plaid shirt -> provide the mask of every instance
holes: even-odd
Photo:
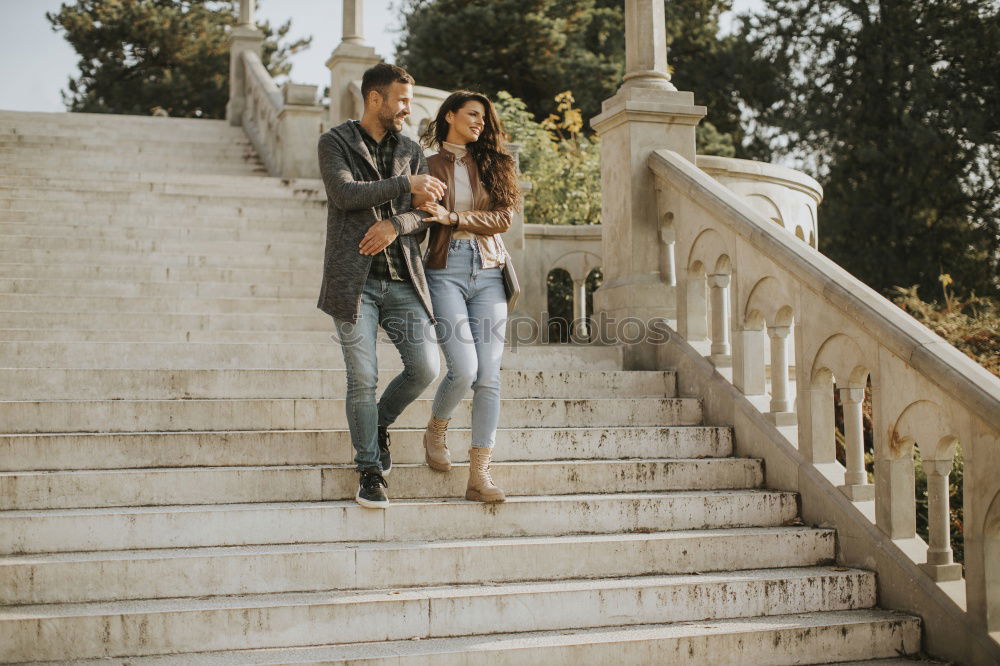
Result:
[[[409,273],[402,252],[401,246],[397,238],[379,254],[374,256],[368,277],[379,279],[409,280]],[[398,139],[397,132],[387,131],[381,142],[376,142],[359,123],[355,121],[362,138],[374,160],[380,176],[384,179],[392,176],[392,166],[393,158]],[[375,208],[380,220],[389,219],[393,214],[391,202],[387,201]]]

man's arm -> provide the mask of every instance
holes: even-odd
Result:
[[[319,163],[322,177],[329,197],[334,205],[344,210],[370,209],[392,200],[411,190],[410,178],[406,175],[372,182],[356,180],[351,170],[343,145],[332,136],[325,134],[320,137],[318,147]]]
[[[425,221],[429,214],[423,211],[412,209],[406,212],[397,214],[389,219],[398,235],[408,235],[421,232],[427,229],[432,223]],[[417,155],[418,159],[414,168],[415,172],[414,175],[429,174],[429,169],[427,163],[422,151],[418,151]],[[411,206],[414,200],[411,197]]]

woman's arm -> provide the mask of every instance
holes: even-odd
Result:
[[[457,212],[459,220],[455,226],[457,230],[469,232],[480,235],[493,235],[505,232],[510,228],[513,216],[513,207],[493,210],[473,210]]]

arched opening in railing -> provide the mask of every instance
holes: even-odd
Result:
[[[550,270],[547,275],[547,316],[544,321],[546,329],[546,341],[550,343],[565,343],[570,341],[571,331],[571,324],[573,320],[573,280],[568,271],[562,268],[557,267]]]
[[[1000,493],[997,493],[990,504],[985,518],[983,531],[984,551],[984,568],[986,599],[986,614],[988,631],[1000,635]]]
[[[920,471],[926,478],[926,523],[928,548],[925,563],[920,567],[937,582],[961,579],[962,565],[954,562],[951,528],[952,521],[949,482],[958,446],[958,439],[948,414],[935,402],[928,400],[916,400],[904,408],[892,426],[890,442],[919,452]],[[911,464],[907,477],[912,480],[911,495],[914,499],[910,516],[906,516],[907,523],[913,525],[910,536],[916,533],[919,524],[917,510],[923,508],[924,498],[918,495],[915,469]],[[876,469],[876,484],[882,483]]]

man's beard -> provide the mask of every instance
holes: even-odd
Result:
[[[388,112],[382,111],[379,116],[379,120],[383,128],[387,131],[399,131],[402,129],[405,117],[404,115],[396,115]]]

